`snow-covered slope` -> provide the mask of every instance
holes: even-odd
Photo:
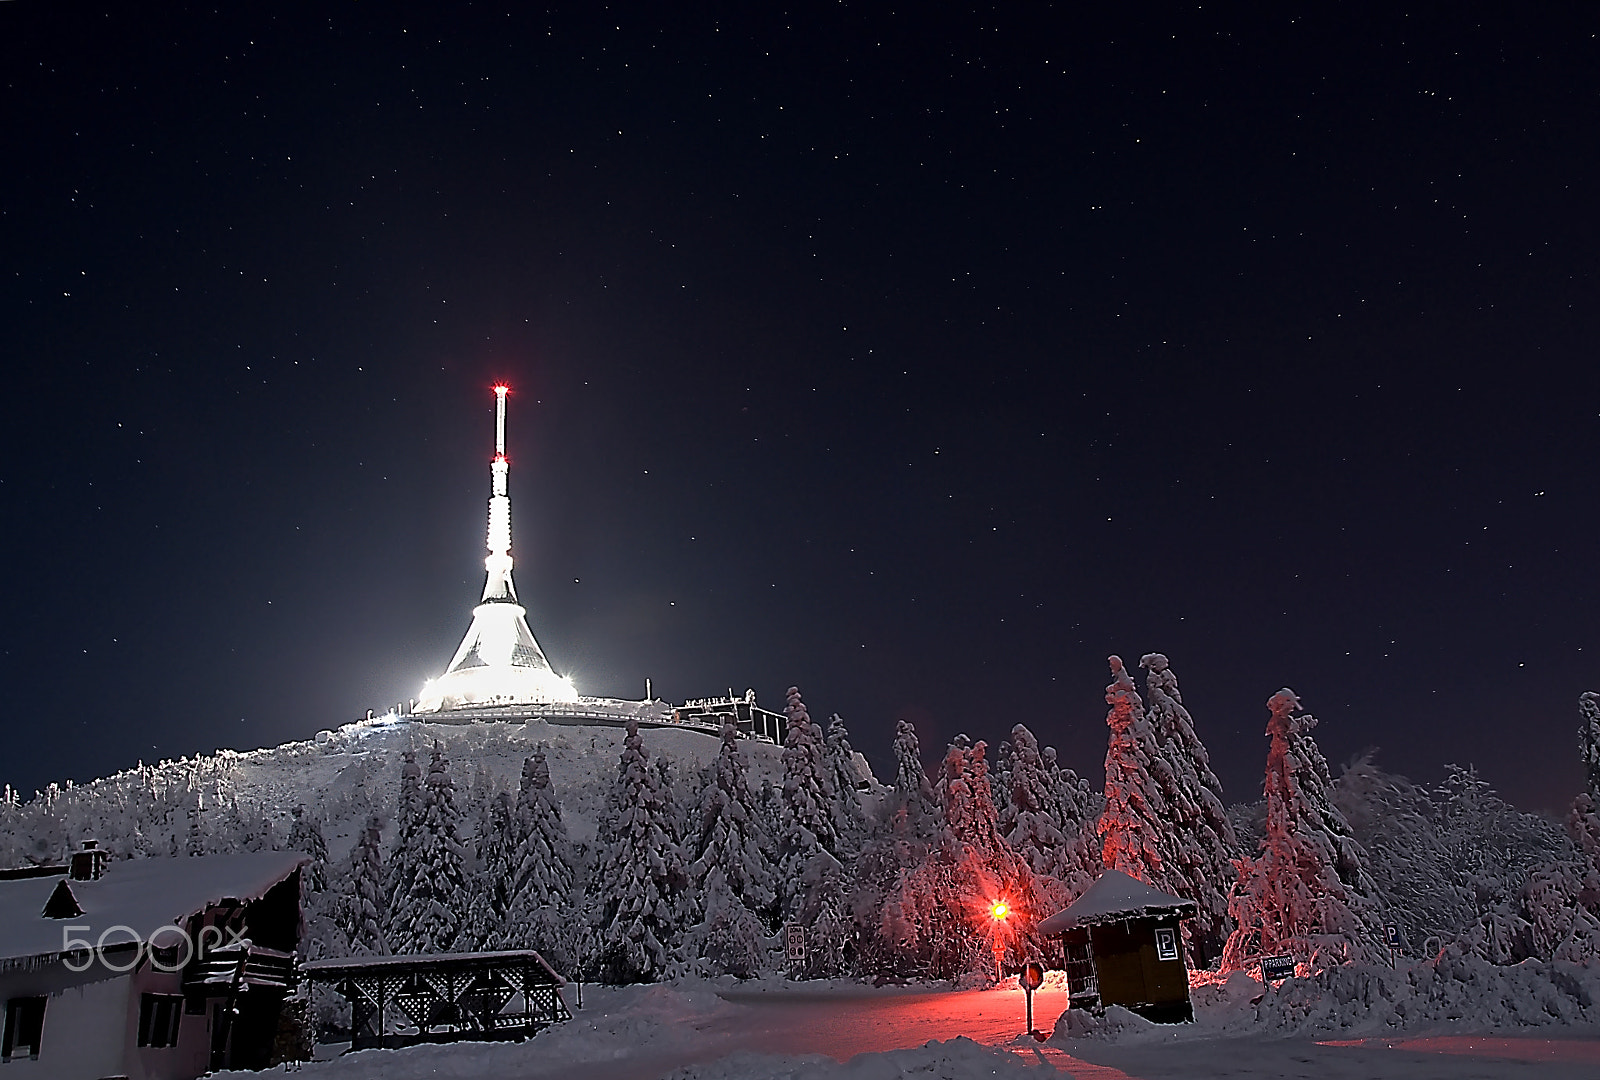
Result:
[[[334,865],[347,854],[366,815],[375,812],[389,819],[397,800],[404,751],[414,749],[425,763],[436,739],[445,745],[456,790],[465,798],[486,774],[500,790],[515,790],[525,758],[541,743],[545,746],[554,790],[572,840],[592,841],[605,796],[615,774],[625,732],[622,728],[558,726],[542,722],[446,724],[390,717],[319,732],[314,739],[246,752],[230,751],[146,765],[85,784],[54,788],[27,805],[0,807],[0,864],[57,860],[80,839],[94,836],[117,855],[161,853],[186,841],[189,808],[237,807],[242,820],[270,820],[280,843],[287,834],[292,810],[301,804],[320,819]],[[714,759],[720,740],[691,731],[649,729],[640,733],[651,759],[667,758],[679,778]],[[753,740],[746,743],[753,784],[769,778],[781,783],[780,747]],[[392,822],[385,832],[385,841],[392,839]]]

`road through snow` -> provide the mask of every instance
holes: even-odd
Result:
[[[742,1048],[772,1054],[797,1055],[823,1053],[843,1062],[857,1054],[915,1047],[960,1036],[1010,1049],[1027,1059],[1070,1073],[1079,1080],[1253,1080],[1264,1077],[1316,1080],[1593,1080],[1600,1075],[1600,1040],[1592,1038],[1442,1037],[1319,1043],[1306,1038],[1196,1038],[1193,1029],[1175,1029],[1177,1038],[1127,1045],[1088,1040],[1048,1046],[1024,1039],[1024,994],[1014,989],[944,992],[842,990],[819,992],[778,988],[730,988],[719,991],[720,998],[746,1008],[717,1018],[704,1030]],[[1064,990],[1043,989],[1035,995],[1035,1026],[1049,1033],[1067,1003]]]

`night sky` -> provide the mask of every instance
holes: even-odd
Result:
[[[414,695],[450,658],[480,592],[495,380],[508,380],[517,583],[550,661],[587,693],[679,699],[753,687],[771,708],[797,682],[816,718],[838,710],[881,772],[897,716],[915,720],[931,759],[958,730],[995,744],[1022,721],[1097,784],[1104,754],[1106,654],[1168,653],[1230,801],[1259,798],[1267,696],[1284,684],[1300,693],[1333,764],[1376,745],[1379,765],[1432,783],[1448,762],[1471,763],[1519,805],[1557,810],[1579,789],[1576,697],[1600,686],[1600,509],[1592,480],[1599,453],[1600,6],[1449,11],[1273,6],[1269,13],[1104,5],[549,5],[99,5],[21,0],[0,5],[0,632],[6,737],[0,779],[25,789],[206,749],[277,745]]]

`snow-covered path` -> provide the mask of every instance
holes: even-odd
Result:
[[[781,984],[688,983],[586,990],[587,1006],[567,1022],[525,1043],[462,1043],[350,1054],[304,1066],[306,1080],[451,1080],[660,1080],[884,1080],[912,1076],[927,1080],[1044,1080],[1059,1075],[1084,1080],[1559,1080],[1593,1080],[1600,1075],[1600,1038],[1547,1027],[1536,1035],[1454,1035],[1323,1041],[1256,1034],[1222,1037],[1206,1024],[1143,1030],[1124,1043],[1091,1037],[1044,1045],[1023,1035],[1023,994],[1015,989],[977,991],[877,990],[856,984],[798,987]],[[1063,991],[1047,988],[1036,994],[1035,1026],[1050,1031],[1066,1003]]]

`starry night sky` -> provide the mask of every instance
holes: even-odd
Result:
[[[1556,810],[1578,789],[1576,696],[1600,685],[1599,371],[1600,7],[1337,11],[1280,4],[1267,17],[1186,6],[1091,16],[1079,5],[550,5],[115,5],[21,0],[0,5],[0,668],[7,694],[0,780],[26,789],[219,746],[273,746],[412,696],[450,658],[480,591],[495,380],[508,380],[517,582],[546,653],[588,693],[676,698],[754,688],[769,707],[798,682],[815,717],[843,713],[859,747],[884,766],[895,717],[915,719],[931,758],[957,730],[995,743],[1021,721],[1098,784],[1105,745],[1105,655],[1166,651],[1231,801],[1259,797],[1267,696],[1287,684],[1322,721],[1317,738],[1334,765],[1373,745],[1381,766],[1432,782],[1447,761],[1471,763],[1518,804]]]

